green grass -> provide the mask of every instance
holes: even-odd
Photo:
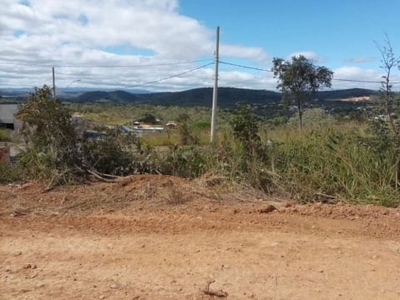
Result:
[[[10,135],[10,131],[5,129],[0,129],[0,142],[11,142],[12,140],[11,136]]]

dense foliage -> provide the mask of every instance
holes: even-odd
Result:
[[[49,188],[62,183],[85,180],[92,176],[101,180],[107,180],[114,175],[124,175],[139,172],[152,172],[151,163],[147,161],[146,152],[139,141],[135,136],[123,135],[117,130],[110,130],[105,136],[94,139],[85,139],[79,136],[77,131],[71,121],[71,115],[58,99],[53,99],[51,90],[47,85],[40,89],[36,89],[34,93],[30,94],[28,101],[23,104],[16,117],[22,121],[21,133],[26,145],[25,149],[18,157],[19,166],[23,168],[23,176],[28,179],[33,178],[46,181]]]

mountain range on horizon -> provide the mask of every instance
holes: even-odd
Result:
[[[128,91],[124,90],[91,90],[74,88],[65,93],[61,92],[57,94],[62,100],[77,103],[94,103],[98,102],[133,103],[142,104],[188,106],[210,106],[212,100],[213,88],[199,88],[176,92],[151,92],[143,90]],[[281,93],[275,91],[246,89],[227,87],[220,87],[218,90],[218,105],[221,107],[232,107],[238,102],[257,103],[259,104],[271,101],[275,102],[281,100]],[[317,100],[336,100],[362,97],[366,97],[377,94],[377,91],[367,89],[355,88],[349,89],[317,92],[315,96]],[[24,98],[32,90],[18,89],[0,89],[0,95],[7,98],[20,97]]]

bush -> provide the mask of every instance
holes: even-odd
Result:
[[[90,141],[83,141],[81,147],[83,164],[86,168],[95,170],[100,173],[111,175],[122,176],[130,174],[145,173],[154,173],[156,170],[154,165],[151,160],[152,151],[151,148],[144,148],[140,139],[134,135],[126,135],[114,130],[109,130],[104,138]]]
[[[160,173],[168,175],[180,176],[181,177],[193,179],[202,175],[208,170],[206,163],[206,158],[208,150],[206,146],[201,148],[197,146],[170,146],[168,152],[159,154],[156,164]]]
[[[74,127],[71,123],[68,111],[64,108],[59,100],[52,98],[50,88],[45,86],[41,89],[37,89],[29,97],[28,101],[23,104],[16,117],[23,121],[22,132],[27,144],[26,150],[19,155],[18,159],[20,164],[24,169],[25,177],[42,180],[48,182],[50,188],[56,185],[74,181],[86,180],[89,176],[94,176],[99,179],[104,179],[112,175],[125,175],[135,173],[153,172],[153,167],[148,158],[150,150],[142,148],[141,140],[134,136],[124,135],[117,130],[109,131],[105,137],[92,141],[87,140],[79,141]]]

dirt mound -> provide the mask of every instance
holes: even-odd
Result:
[[[245,203],[271,200],[262,192],[243,186],[230,187],[222,186],[225,179],[208,175],[202,178],[193,181],[173,176],[157,175],[133,175],[116,180],[117,181],[110,183],[94,182],[81,185],[71,185],[58,187],[50,191],[46,191],[44,186],[37,182],[31,182],[22,185],[14,184],[0,187],[0,197],[1,203],[0,214],[22,213],[35,213],[55,215],[66,214],[97,214],[128,210],[133,207],[139,206],[143,209],[152,210],[167,207],[181,206],[181,208],[189,208],[189,204],[194,207],[209,202],[240,202]]]
[[[306,205],[295,205],[281,208],[280,210],[281,212],[304,215],[307,216],[317,216],[330,218],[335,219],[347,219],[354,220],[360,218],[369,218],[376,219],[381,218],[386,216],[391,217],[398,217],[400,222],[400,207],[394,208],[381,207],[377,206],[369,205],[352,205],[340,202],[336,204],[327,204],[317,203]]]
[[[279,199],[269,197],[261,192],[247,187],[239,186],[224,186],[225,178],[208,175],[193,181],[173,176],[155,175],[134,175],[122,178],[112,183],[93,182],[82,185],[61,186],[51,191],[46,192],[44,187],[38,182],[32,182],[21,185],[14,184],[0,186],[0,215],[13,215],[17,216],[29,214],[54,215],[96,215],[107,214],[116,212],[129,214],[135,211],[181,211],[218,210],[220,206],[225,209],[246,214],[267,212],[265,207],[269,207],[268,212],[274,212],[282,214],[296,214],[306,216],[315,216],[333,219],[345,219],[354,220],[359,218],[378,219],[383,217],[400,219],[400,207],[393,209],[369,205],[358,206],[340,203],[334,205],[317,203],[306,205],[299,205]],[[273,205],[274,209],[270,210],[269,205]]]
[[[150,205],[156,205],[161,203],[168,204],[182,204],[192,200],[194,196],[207,196],[206,191],[202,191],[200,187],[187,180],[181,178],[169,176],[149,175],[136,175],[122,178],[112,183],[103,183],[97,182],[80,185],[73,185],[58,187],[51,191],[46,192],[44,186],[37,182],[32,182],[21,185],[14,185],[0,186],[1,213],[6,213],[10,211],[45,213],[52,213],[56,214],[63,213],[93,213],[117,211],[128,207],[133,203],[139,201]]]

